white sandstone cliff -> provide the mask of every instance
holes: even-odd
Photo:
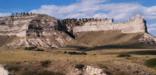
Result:
[[[133,19],[128,22],[122,23],[115,23],[110,21],[112,20],[107,20],[103,22],[104,21],[100,22],[102,21],[97,21],[83,23],[85,24],[81,26],[76,26],[73,28],[73,32],[76,33],[81,32],[96,31],[106,31],[117,30],[122,32],[123,33],[145,33],[146,31],[146,26],[144,22],[144,19],[141,17],[137,17]]]
[[[0,37],[6,40],[3,46],[18,48],[19,47],[32,47],[49,48],[56,48],[64,46],[65,43],[70,40],[70,37],[63,32],[59,31],[56,29],[54,28],[58,25],[57,21],[58,21],[57,19],[46,15],[34,14],[33,15],[21,16],[7,17],[3,17],[2,20],[0,20],[2,22],[5,21],[4,22],[5,23],[0,23]],[[9,41],[6,37],[5,37],[4,36],[11,38]],[[3,21],[3,18],[7,18],[7,20]]]

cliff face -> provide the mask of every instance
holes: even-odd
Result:
[[[51,48],[55,47],[56,48],[64,46],[65,43],[71,39],[70,37],[63,32],[57,30],[56,28],[58,24],[58,20],[52,17],[46,15],[42,15],[32,14],[34,15],[25,16],[21,16],[7,17],[10,24],[6,23],[0,24],[0,32],[1,38],[5,38],[5,40],[9,40],[3,36],[8,36],[10,39],[10,41],[6,41],[7,43],[2,46],[13,47],[17,47],[15,48],[22,47],[36,47],[47,48]]]
[[[77,41],[81,41],[81,43],[84,43],[85,37],[88,41],[92,41],[94,40],[98,43],[96,39],[89,39],[95,37],[94,35],[97,31],[97,34],[102,35],[104,31],[105,32],[104,35],[105,37],[105,33],[108,36],[106,33],[111,31],[113,31],[110,33],[108,33],[113,35],[111,39],[110,38],[108,39],[104,37],[106,39],[100,38],[97,40],[110,40],[117,39],[117,40],[121,39],[120,36],[122,36],[121,34],[135,34],[139,33],[139,38],[136,39],[141,41],[134,41],[137,42],[145,42],[147,43],[152,41],[152,44],[156,43],[154,42],[156,41],[153,42],[153,37],[151,36],[147,38],[147,35],[143,34],[148,32],[147,31],[146,24],[144,19],[140,17],[137,17],[133,19],[128,22],[122,23],[114,23],[112,19],[96,19],[92,18],[74,19],[69,19],[59,20],[53,17],[47,16],[48,15],[32,14],[26,14],[21,16],[21,15],[5,17],[1,17],[0,20],[0,40],[1,38],[0,44],[1,48],[3,46],[19,48],[17,47],[32,47],[51,48],[57,48],[62,47],[68,45],[65,43],[70,42]],[[115,32],[117,32],[122,33],[118,35],[117,36],[118,37],[113,37],[116,36],[114,33]],[[102,45],[109,45],[112,43],[107,44],[103,41],[104,42],[100,44]],[[131,40],[127,40],[126,42],[130,41]],[[141,32],[142,36],[140,34]],[[95,36],[98,37],[98,35]],[[102,34],[99,33],[101,33],[102,31]],[[119,43],[114,43],[117,44]]]
[[[123,33],[144,33],[148,30],[145,29],[147,29],[145,24],[146,24],[144,19],[140,17],[137,17],[133,19],[128,22],[124,23],[117,23],[109,22],[109,20],[103,21],[96,21],[83,23],[85,24],[82,26],[76,26],[73,28],[73,32],[76,33],[81,32],[96,31],[107,31],[112,30],[110,31],[116,30],[121,31]]]
[[[67,31],[72,33],[75,37],[74,44],[72,41],[72,45],[86,46],[89,47],[109,47],[128,47],[130,46],[137,47],[135,46],[140,47],[155,46],[156,43],[154,37],[149,34],[148,34],[146,25],[146,21],[141,17],[137,16],[136,17],[132,19],[127,22],[119,23],[114,23],[112,19],[87,19],[85,18],[80,20],[72,19],[71,20],[67,19],[65,22]]]
[[[0,20],[0,35],[4,35],[13,36],[14,35],[20,37],[25,37],[26,36],[26,32],[27,26],[30,22],[32,19],[33,18],[37,16],[38,15],[33,15],[29,16],[17,17],[2,17]]]

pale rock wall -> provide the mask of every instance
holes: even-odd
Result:
[[[0,75],[9,75],[9,72],[5,69],[4,68],[1,64],[0,67]]]
[[[36,17],[36,15],[32,15],[32,16],[16,17],[12,18],[12,21],[10,21],[10,24],[7,23],[3,25],[1,23],[0,26],[0,35],[14,36],[21,37],[25,37],[26,35],[26,31],[28,28],[28,26],[31,20],[35,17]],[[10,18],[11,20],[11,17],[7,17]]]
[[[128,22],[122,23],[118,23],[104,22],[98,22],[100,21],[92,22],[88,22],[81,26],[77,26],[73,27],[73,31],[74,33],[81,32],[96,31],[103,31],[116,30],[121,31],[123,33],[131,33],[144,32],[142,33],[146,32],[146,27],[144,21],[144,19],[140,17],[137,17],[133,19]]]
[[[4,45],[4,46],[16,48],[35,47],[42,48],[56,48],[64,46],[65,43],[70,40],[70,37],[66,34],[65,33],[60,31],[54,28],[58,25],[58,20],[56,18],[48,16],[48,15],[39,14],[37,15],[26,16],[14,17],[9,17],[12,18],[11,20],[3,25],[0,25],[0,36],[8,36],[13,39],[9,41]],[[1,24],[3,24],[2,22]]]
[[[85,70],[84,71],[84,75],[107,75],[103,70],[103,69],[92,67],[94,66],[87,66]]]
[[[101,68],[87,65],[85,66],[81,69],[76,68],[72,71],[70,71],[72,72],[66,75],[107,75],[103,69]]]

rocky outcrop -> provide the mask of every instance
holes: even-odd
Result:
[[[76,38],[79,38],[79,34],[88,35],[88,34],[85,33],[96,32],[107,32],[111,31],[114,32],[119,32],[124,35],[125,34],[144,34],[145,32],[145,37],[144,35],[138,39],[135,39],[142,43],[155,45],[155,39],[153,39],[153,37],[148,34],[146,25],[146,21],[141,17],[137,17],[133,19],[128,22],[122,23],[115,23],[114,24],[113,19],[96,19],[92,18],[74,19],[67,19],[59,20],[53,17],[47,16],[49,15],[38,14],[20,13],[22,14],[18,14],[6,17],[0,17],[0,39],[4,40],[2,41],[0,41],[0,46],[9,47],[19,48],[20,47],[29,47],[38,48],[36,47],[45,48],[56,48],[63,47],[67,45],[66,43],[73,41],[77,40]],[[92,36],[88,38],[85,38],[90,41],[95,41],[93,40],[89,40],[90,38],[94,38],[94,36]],[[121,38],[116,37],[112,39],[119,39]],[[97,39],[100,40],[106,40],[104,39]],[[109,33],[112,34],[115,36],[113,33]],[[89,34],[89,35],[93,35],[94,34]],[[80,38],[84,38],[86,37],[82,37]],[[80,41],[82,41],[83,40],[78,40]],[[111,45],[110,42],[109,45]],[[117,44],[119,43],[114,43]]]
[[[74,44],[72,42],[72,45],[76,45],[82,46],[83,45],[91,47],[106,47],[104,46],[111,47],[125,47],[130,46],[134,48],[134,46],[140,47],[144,47],[153,46],[153,48],[156,44],[156,42],[153,36],[149,34],[148,33],[145,19],[144,18],[140,16],[137,16],[131,19],[127,22],[121,22],[117,23],[113,22],[113,19],[89,19],[91,18],[85,19],[85,18],[81,20],[77,19],[68,19],[64,21],[63,21],[66,27],[64,27],[66,30],[74,35],[76,39],[76,43]],[[80,24],[82,25],[79,25]]]
[[[13,38],[15,38],[3,45],[3,46],[19,48],[17,47],[32,47],[49,48],[56,48],[64,46],[66,42],[70,40],[71,38],[65,33],[56,29],[56,28],[58,25],[58,21],[57,19],[46,15],[34,14],[33,15],[25,16],[19,16],[9,17],[5,17],[3,18],[8,18],[8,20],[6,20],[7,23],[1,24],[0,27],[0,34],[3,38],[3,36],[8,36]],[[10,24],[8,24],[9,21]]]
[[[143,35],[142,36],[139,40],[139,42],[143,43],[147,45],[154,45],[155,47],[156,42],[155,38],[153,38],[155,37],[149,34],[146,33]]]
[[[76,68],[75,71],[72,71],[74,72],[69,75],[107,75],[104,71],[103,69],[92,66],[87,65],[83,65],[85,66],[80,68],[81,67],[78,67]]]
[[[9,75],[8,71],[6,69],[5,70],[3,66],[0,66],[0,75]]]
[[[76,33],[82,32],[95,31],[106,31],[117,30],[122,32],[123,33],[145,33],[147,30],[145,20],[141,17],[137,17],[133,19],[128,22],[124,23],[117,23],[109,22],[112,20],[101,21],[103,22],[99,21],[95,21],[83,23],[85,24],[81,26],[76,26],[73,28],[73,32]]]

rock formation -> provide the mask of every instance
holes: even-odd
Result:
[[[104,71],[103,69],[94,67],[92,66],[85,66],[81,68],[76,68],[74,72],[69,75],[107,75]]]
[[[18,48],[19,47],[36,47],[47,48],[51,48],[55,47],[56,48],[60,47],[64,45],[66,41],[70,40],[70,37],[63,32],[57,30],[56,28],[58,24],[58,20],[52,17],[45,15],[35,14],[31,14],[33,15],[23,16],[17,16],[5,17],[1,18],[0,22],[4,22],[0,24],[0,35],[4,40],[8,40],[9,41],[1,42],[2,43],[3,43],[1,46],[14,47]],[[6,39],[8,38],[10,38],[10,40]],[[5,37],[3,36],[7,36],[8,37]],[[6,42],[8,43],[4,44]]]
[[[148,34],[145,20],[141,17],[137,17],[127,22],[123,23],[115,23],[114,24],[113,19],[96,19],[92,18],[72,19],[67,19],[59,20],[53,17],[51,17],[47,15],[40,14],[26,13],[15,13],[10,16],[6,17],[0,17],[0,40],[1,38],[0,45],[2,47],[16,47],[14,48],[28,47],[39,48],[37,47],[44,48],[57,48],[61,47],[66,46],[66,43],[72,41],[79,36],[79,34],[83,33],[85,35],[84,33],[91,32],[100,32],[115,31],[119,32],[123,34],[131,34],[142,33],[143,35],[136,40],[140,40],[136,42],[139,42],[149,44],[155,44],[155,39],[154,41],[153,36],[151,36]],[[89,40],[92,41],[94,40]]]
[[[140,17],[137,17],[133,19],[126,23],[113,23],[112,20],[108,20],[110,19],[103,21],[96,21],[83,23],[85,24],[82,26],[77,26],[73,28],[73,32],[75,33],[80,32],[95,31],[101,31],[116,30],[121,31],[123,33],[138,33],[140,32],[145,33],[147,31],[146,28],[145,21],[144,19]]]
[[[76,43],[72,43],[73,46],[73,44],[82,46],[83,45],[91,47],[103,46],[114,47],[114,46],[121,47],[133,46],[137,47],[141,46],[144,47],[151,46],[155,46],[156,42],[154,38],[154,37],[149,34],[148,33],[145,19],[144,18],[140,16],[137,16],[131,19],[127,22],[123,22],[117,23],[113,22],[113,19],[94,19],[90,18],[86,19],[87,18],[81,19],[67,19],[63,20],[63,25],[64,23],[66,27],[63,28],[67,29],[65,30],[73,34],[76,38]]]
[[[9,75],[8,71],[5,69],[4,68],[1,64],[0,66],[0,74],[3,75]]]

